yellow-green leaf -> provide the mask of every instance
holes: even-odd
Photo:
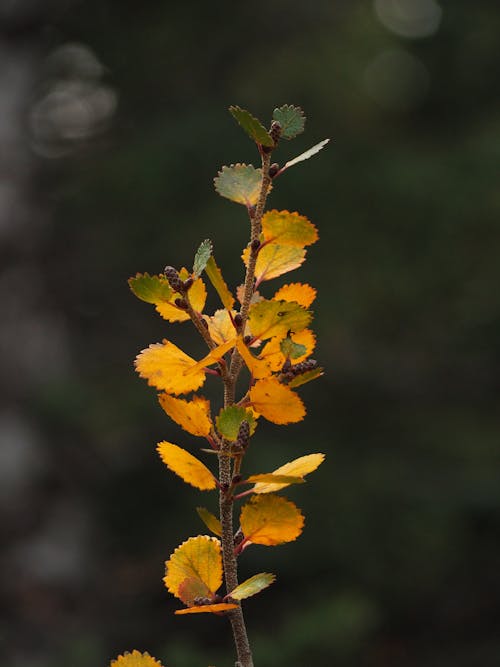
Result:
[[[262,177],[262,169],[256,169],[251,165],[242,164],[238,163],[229,167],[223,166],[214,181],[216,191],[222,196],[229,199],[234,202],[242,204],[248,207],[257,203],[260,193]]]
[[[221,585],[223,572],[222,567],[222,560],[220,543],[218,539],[210,536],[198,536],[190,538],[177,548],[166,563],[166,574],[163,580],[169,592],[180,599],[179,590],[185,580],[191,578],[199,580],[204,585],[206,597],[212,597]]]
[[[298,476],[301,478],[318,468],[324,460],[325,455],[321,453],[315,453],[300,457],[281,466],[272,473],[277,476],[284,475]],[[253,489],[253,492],[259,494],[271,493],[280,490],[289,484],[284,483],[279,483],[277,479],[275,482],[263,480],[260,480]]]
[[[245,420],[249,423],[250,429],[250,435],[254,434],[257,424],[257,422],[251,410],[245,409],[245,408],[233,405],[222,409],[216,419],[216,425],[219,432],[222,436],[228,440],[233,441],[237,439],[239,428],[243,420]]]
[[[289,331],[293,332],[297,332],[306,328],[312,319],[312,313],[295,302],[268,300],[262,300],[251,306],[249,310],[249,325],[252,335],[256,338],[263,340],[277,336],[285,337]]]
[[[274,377],[259,379],[250,390],[249,395],[253,408],[266,419],[277,424],[285,424],[299,422],[304,418],[306,411],[303,403],[299,396],[287,386],[282,384]]]
[[[236,332],[234,325],[227,309],[220,309],[215,312],[213,316],[206,318],[210,335],[213,341],[219,345],[235,338]],[[236,311],[231,311],[233,318]]]
[[[265,240],[274,242],[283,246],[292,246],[303,247],[315,243],[318,238],[318,233],[316,227],[304,216],[300,215],[296,212],[271,210],[265,213],[262,219],[262,232]]]
[[[196,436],[205,437],[209,435],[211,430],[212,424],[210,416],[210,402],[206,399],[199,396],[195,396],[189,401],[163,393],[158,395],[160,404],[166,413],[178,424],[186,431]]]
[[[137,650],[133,650],[132,652],[126,652],[110,662],[110,667],[162,667],[161,662],[152,657],[146,652],[142,653]]]
[[[275,278],[298,267],[304,262],[306,251],[301,247],[287,246],[274,243],[270,243],[263,246],[260,250],[257,258],[255,270],[256,284]],[[243,252],[242,257],[243,261],[247,266],[250,254],[248,246]]]
[[[148,384],[166,392],[170,394],[181,394],[197,390],[205,382],[205,374],[202,369],[191,370],[197,365],[196,361],[187,355],[170,341],[164,340],[163,343],[152,344],[138,355],[135,361],[136,369],[140,376],[148,380]],[[185,374],[191,369],[190,375]]]
[[[225,308],[231,310],[234,304],[234,298],[227,286],[220,269],[217,265],[213,256],[213,254],[208,260],[205,267],[205,271],[210,281],[217,292]]]
[[[313,380],[316,379],[324,374],[324,368],[318,367],[311,370],[296,376],[287,385],[292,388],[296,388]]]
[[[266,588],[274,582],[276,578],[275,574],[267,573],[260,573],[253,576],[237,586],[230,594],[230,598],[237,600],[245,599],[254,595]]]
[[[163,441],[158,444],[157,449],[162,460],[170,470],[174,472],[186,482],[201,490],[213,490],[216,486],[216,482],[212,473],[202,462],[185,450],[175,444]]]
[[[140,299],[148,303],[155,304],[163,302],[167,302],[171,299],[173,292],[167,280],[164,276],[156,275],[152,276],[147,273],[142,274],[138,273],[135,277],[131,277],[128,281],[131,291]]]
[[[213,533],[219,537],[222,535],[222,529],[220,520],[213,514],[210,511],[203,507],[197,507],[196,510],[200,518],[204,523],[209,530]]]
[[[304,523],[304,517],[295,504],[282,497],[274,495],[259,495],[254,497],[241,509],[240,521],[241,529],[246,540],[256,544],[271,546],[295,540],[301,534]]]

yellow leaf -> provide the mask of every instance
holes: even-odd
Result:
[[[204,590],[207,597],[212,597],[222,584],[222,560],[220,543],[217,538],[206,536],[191,537],[177,548],[166,563],[166,574],[163,580],[169,592],[180,599],[181,586],[185,580],[193,578],[201,582],[199,590]]]
[[[252,354],[243,340],[239,336],[236,345],[240,354],[244,361],[252,376],[257,379],[259,378],[268,377],[272,372],[268,363],[256,357]]]
[[[300,457],[292,461],[287,463],[273,471],[273,475],[286,475],[302,477],[318,468],[324,460],[325,455],[321,453],[315,453]],[[284,488],[288,484],[274,483],[268,483],[258,482],[253,489],[253,493],[262,494],[274,492]]]
[[[185,372],[189,374],[200,372],[204,368],[213,364],[221,360],[227,352],[235,346],[236,338],[232,340],[228,341],[211,350],[211,352]]]
[[[258,357],[274,372],[280,371],[286,359],[280,348],[280,344],[283,339],[279,337],[275,337],[270,340],[263,348]],[[290,361],[293,365],[302,361],[312,354],[315,347],[316,341],[314,333],[309,328],[290,335],[292,342],[297,344],[302,345],[306,348],[306,352],[302,355]]]
[[[257,483],[262,484],[264,483],[281,488],[294,484],[304,483],[305,480],[300,476],[295,476],[271,473],[265,473],[261,474],[250,475],[243,483]]]
[[[185,609],[176,610],[174,614],[178,615],[198,613],[219,613],[231,610],[232,609],[236,609],[239,605],[232,603],[214,603],[216,604],[193,606],[189,607]]]
[[[208,329],[211,337],[214,342],[220,345],[235,338],[236,332],[235,328],[232,322],[228,311],[224,309],[215,311],[214,315],[206,319],[208,325]],[[233,310],[231,312],[233,316],[237,312]]]
[[[262,219],[262,229],[263,235],[266,241],[275,241],[281,245],[286,245],[302,247],[315,243],[318,238],[317,228],[305,217],[293,212],[272,210],[265,213]]]
[[[307,308],[312,304],[316,297],[317,292],[315,288],[306,283],[292,283],[283,286],[276,292],[273,298],[275,300],[294,301]]]
[[[252,497],[251,501],[242,507],[240,518],[241,529],[246,540],[261,545],[271,546],[295,540],[301,534],[304,523],[304,517],[298,508],[291,502],[282,497],[274,495],[261,495]]]
[[[260,573],[246,580],[231,591],[230,596],[233,599],[240,600],[245,599],[258,593],[265,589],[275,581],[276,577],[274,574],[266,573]]]
[[[234,304],[234,298],[228,288],[221,271],[217,265],[213,256],[213,254],[207,262],[205,269],[207,275],[213,286],[216,290],[222,302],[226,309],[231,310]]]
[[[215,479],[212,473],[202,462],[185,450],[172,443],[163,441],[158,444],[157,449],[163,462],[167,465],[167,467],[179,476],[186,482],[201,490],[210,490],[216,487]]]
[[[270,300],[262,300],[250,307],[249,312],[249,325],[252,335],[256,338],[263,340],[276,336],[285,337],[289,331],[297,333],[307,327],[312,318],[312,313],[299,304],[293,302]]]
[[[169,301],[156,304],[156,311],[165,319],[171,322],[181,322],[189,320],[190,316],[186,311],[179,308],[175,305],[175,299],[184,296],[176,292],[171,297]],[[201,313],[205,305],[207,295],[206,288],[202,279],[198,278],[187,292],[188,297],[194,310]],[[189,276],[189,272],[184,267],[179,273],[180,278],[184,280]]]
[[[269,243],[260,248],[257,258],[255,270],[256,282],[256,286],[263,282],[275,278],[287,272],[297,268],[304,262],[306,251],[301,247],[288,246],[275,243]],[[247,266],[250,251],[247,247],[241,255]]]
[[[138,355],[135,362],[136,369],[140,376],[148,380],[148,384],[171,394],[181,394],[196,390],[204,384],[205,374],[202,369],[192,370],[197,365],[196,361],[186,354],[170,341],[164,340],[163,343],[152,344]],[[188,376],[186,372],[190,370],[192,371]]]
[[[210,511],[203,507],[197,507],[196,510],[200,518],[205,524],[208,529],[212,532],[219,537],[222,535],[222,529],[220,520],[214,515]]]
[[[304,418],[306,411],[303,403],[299,396],[287,386],[282,384],[274,377],[259,379],[256,383],[250,390],[249,394],[251,403],[255,410],[266,419],[277,424],[283,424],[299,422]]]
[[[111,662],[110,667],[162,667],[161,663],[152,657],[147,652],[141,653],[135,649],[131,653],[127,652],[119,656]]]
[[[195,436],[205,437],[209,435],[211,430],[212,424],[210,417],[210,402],[203,397],[195,396],[189,401],[173,397],[168,394],[163,393],[159,395],[159,402],[166,413],[178,424],[185,430]]]

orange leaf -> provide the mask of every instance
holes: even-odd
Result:
[[[194,578],[200,582],[198,590],[205,590],[204,595],[211,598],[222,584],[222,560],[220,543],[217,538],[206,536],[191,537],[177,548],[166,563],[166,574],[163,580],[169,592],[181,599],[182,590],[181,586],[186,579]]]
[[[178,615],[198,613],[218,613],[227,611],[232,609],[236,609],[239,605],[232,603],[214,603],[216,604],[193,606],[189,607],[185,609],[176,610],[174,614]]]
[[[238,337],[236,345],[240,354],[244,361],[252,376],[257,379],[259,378],[268,377],[272,372],[268,363],[253,355],[241,337]]]
[[[161,663],[148,654],[147,652],[141,654],[138,650],[134,650],[130,653],[126,651],[123,655],[119,655],[116,659],[111,662],[110,667],[162,667]]]
[[[295,504],[282,497],[274,495],[260,495],[252,497],[251,501],[242,507],[240,518],[241,529],[247,541],[262,545],[271,546],[295,540],[301,534],[304,523],[304,517]]]
[[[292,283],[282,286],[275,294],[272,300],[277,300],[294,301],[307,308],[312,304],[316,297],[317,292],[315,288],[306,283]]]
[[[286,245],[302,247],[315,243],[318,238],[317,228],[305,217],[293,212],[272,210],[265,213],[262,219],[262,230],[265,241],[275,241],[281,245]]]
[[[184,449],[166,441],[162,441],[158,445],[157,449],[163,462],[167,465],[167,467],[179,476],[186,482],[201,490],[210,490],[216,487],[215,478],[209,469],[199,460]]]
[[[256,383],[250,390],[250,401],[256,411],[266,419],[277,424],[283,424],[299,422],[304,418],[306,411],[303,403],[299,396],[287,386],[282,384],[274,377],[259,379]]]
[[[189,320],[190,316],[185,310],[178,308],[175,304],[175,299],[183,296],[182,294],[175,292],[168,302],[161,302],[156,305],[157,312],[165,319],[171,322],[181,322]],[[201,313],[205,305],[207,295],[206,288],[202,279],[198,278],[187,292],[188,297],[194,310]],[[184,268],[179,273],[180,278],[184,280],[191,274]]]
[[[302,477],[318,468],[324,460],[325,455],[321,453],[314,453],[296,459],[287,463],[273,471],[272,475],[286,475]],[[270,483],[258,482],[253,489],[253,493],[262,494],[274,492],[289,485],[280,483]]]
[[[189,401],[173,397],[164,393],[159,395],[159,402],[166,413],[178,424],[185,430],[195,436],[205,437],[209,435],[211,430],[212,424],[210,417],[210,402],[203,397],[195,396]]]
[[[136,369],[140,376],[148,380],[148,384],[171,394],[181,394],[197,390],[205,382],[205,374],[202,369],[192,370],[197,365],[196,361],[186,354],[170,341],[164,340],[163,343],[152,344],[138,355],[135,362]],[[192,371],[189,375],[185,375],[188,370]]]
[[[302,247],[298,247],[283,245],[276,243],[269,243],[260,248],[257,258],[255,270],[256,284],[275,278],[287,272],[297,268],[304,262],[306,252]],[[242,255],[245,265],[248,265],[249,251],[247,247]]]

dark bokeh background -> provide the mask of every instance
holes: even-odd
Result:
[[[164,469],[154,450],[160,438],[199,447],[161,412],[153,392],[132,371],[136,351],[168,335],[196,354],[202,350],[183,325],[173,329],[129,293],[125,280],[137,271],[159,272],[165,264],[188,265],[199,242],[209,236],[232,287],[241,279],[240,250],[247,238],[245,210],[216,196],[211,180],[222,164],[257,160],[256,152],[225,109],[237,103],[267,120],[276,104],[301,104],[309,117],[306,134],[283,147],[277,156],[282,162],[329,135],[335,140],[324,152],[279,179],[270,205],[300,211],[318,224],[322,240],[309,251],[309,261],[290,277],[317,285],[316,328],[320,338],[317,356],[328,370],[324,378],[303,388],[309,419],[290,428],[263,424],[248,464],[258,472],[306,452],[325,451],[329,458],[306,486],[288,491],[308,516],[304,536],[289,546],[249,549],[240,560],[243,577],[264,570],[280,575],[272,589],[245,604],[258,667],[305,665],[348,667],[494,667],[500,662],[500,603],[499,306],[500,10],[496,2],[419,0],[227,2],[12,0],[0,6],[0,176],[2,408],[0,413],[2,522],[8,540],[0,558],[5,604],[1,635],[8,667],[98,667],[126,649],[148,650],[170,667],[231,666],[233,649],[224,619],[174,617],[176,602],[162,587],[163,562],[181,541],[203,530],[193,507],[216,502],[183,484]]]

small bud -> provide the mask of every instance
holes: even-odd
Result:
[[[284,363],[281,370],[282,370],[282,373],[286,373],[291,369],[292,365],[289,358],[287,358]]]
[[[234,317],[234,323],[236,327],[238,330],[242,328],[241,327],[243,323],[243,319],[240,313],[236,313]]]
[[[256,252],[260,247],[261,243],[259,239],[255,239],[250,243],[250,247],[252,252]]]
[[[245,335],[243,340],[246,345],[249,345],[252,341],[253,339],[251,335]]]
[[[238,484],[242,481],[242,475],[240,474],[238,474],[233,476],[232,483],[233,485]]]
[[[275,146],[278,142],[282,132],[282,127],[280,123],[276,120],[272,122],[269,133],[275,144]]]
[[[227,493],[227,492],[229,488],[229,484],[225,482],[220,484],[221,488],[221,489],[223,493]]]
[[[270,166],[269,171],[269,176],[270,178],[274,178],[278,171],[279,171],[280,167],[278,163],[274,163]]]
[[[248,420],[242,420],[239,427],[236,443],[240,445],[243,448],[247,448],[250,435],[250,426]]]
[[[184,282],[183,285],[184,291],[188,291],[194,282],[193,277],[189,276]]]
[[[271,153],[273,150],[275,146],[266,146],[262,145],[261,148],[262,153],[267,154]]]
[[[176,298],[174,302],[177,307],[183,310],[186,310],[188,306],[186,300],[183,298]]]
[[[216,594],[213,596],[213,600],[212,598],[211,603],[218,603],[222,602],[223,598],[220,595]]]

